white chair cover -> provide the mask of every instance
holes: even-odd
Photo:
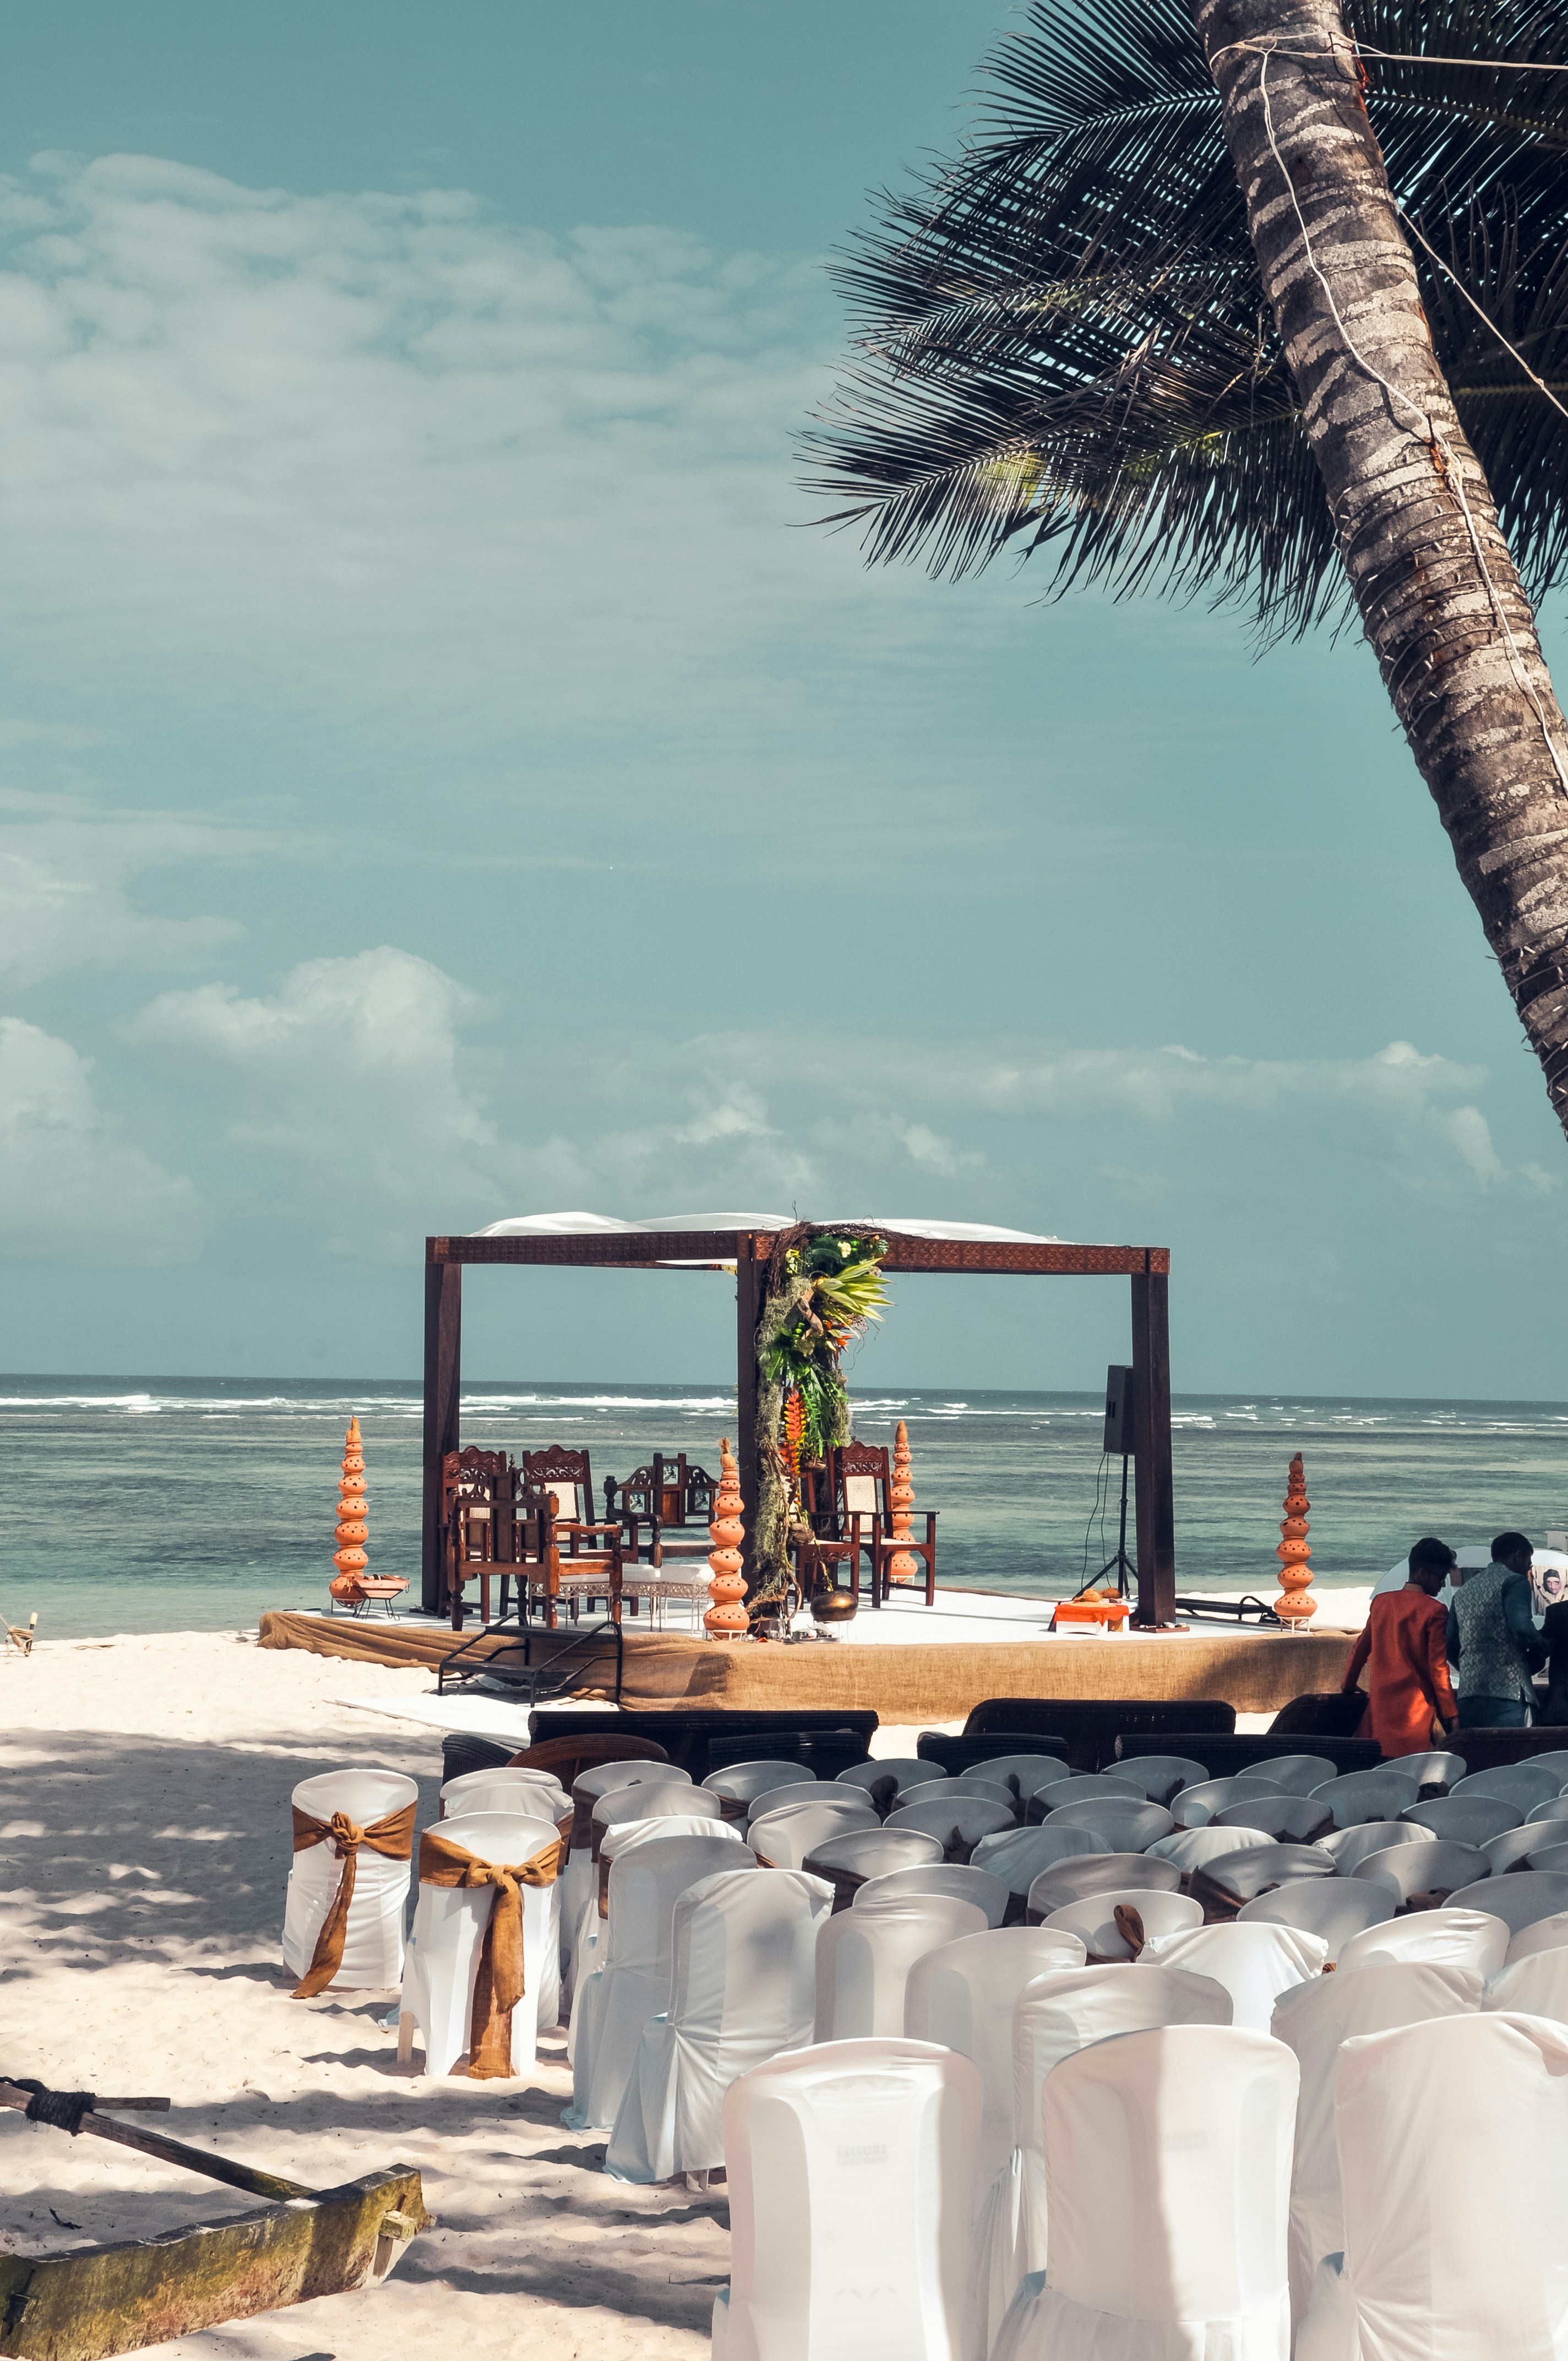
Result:
[[[1442,1750],[1432,1750],[1398,1757],[1392,1766],[1404,1774],[1417,1779],[1423,1793],[1431,1796],[1448,1793],[1467,1775],[1467,1766],[1464,1757]]]
[[[1491,1873],[1495,1875],[1511,1871],[1538,1847],[1539,1838],[1537,1828],[1527,1822],[1485,1840],[1479,1847],[1489,1861]]]
[[[1538,1759],[1482,1771],[1462,1778],[1450,1792],[1462,1798],[1483,1797],[1505,1801],[1518,1807],[1522,1817],[1527,1816],[1531,1807],[1562,1794],[1564,1783],[1563,1774],[1554,1767],[1543,1768]]]
[[[1282,1791],[1310,1794],[1336,1776],[1336,1767],[1332,1759],[1309,1753],[1285,1753],[1262,1757],[1249,1766],[1245,1775],[1263,1778]]]
[[[1016,1818],[1020,1799],[1005,1781],[989,1776],[989,1765],[982,1764],[962,1773],[949,1774],[941,1791],[944,1798],[962,1795],[1006,1804]],[[916,1804],[920,1799],[919,1790],[916,1789],[907,1801]]]
[[[1552,1873],[1562,1873],[1568,1870],[1568,1831],[1558,1822],[1552,1841],[1535,1844],[1525,1858],[1525,1865],[1529,1870]]]
[[[967,1859],[974,1845],[983,1837],[1013,1831],[1017,1826],[1011,1806],[1004,1802],[988,1800],[972,1795],[951,1796],[948,1786],[928,1800],[918,1796],[890,1814],[885,1824],[887,1830],[918,1832],[934,1838],[944,1853],[950,1849],[954,1857]]]
[[[1260,1922],[1292,1927],[1321,1937],[1328,1947],[1328,1960],[1336,1963],[1343,1943],[1365,1929],[1393,1918],[1397,1905],[1395,1895],[1374,1883],[1338,1878],[1291,1881],[1245,1903],[1237,1914],[1238,1923]]]
[[[803,1784],[815,1784],[815,1774],[805,1765],[785,1760],[763,1759],[729,1765],[707,1774],[700,1784],[731,1805],[745,1806],[747,1814],[763,1795]]]
[[[1170,1806],[1177,1827],[1189,1829],[1206,1827],[1217,1811],[1227,1808],[1251,1795],[1268,1796],[1280,1792],[1275,1783],[1255,1773],[1250,1772],[1232,1777],[1208,1779],[1180,1790]]]
[[[403,1974],[405,1907],[412,1873],[412,1859],[394,1860],[362,1846],[356,1856],[342,1962],[326,1991],[397,1985]],[[312,1962],[318,1936],[338,1890],[345,1866],[329,1840],[291,1855],[281,1941],[283,1963],[297,1979],[303,1976]],[[403,1775],[377,1770],[349,1770],[319,1774],[300,1783],[292,1789],[291,1805],[326,1823],[340,1811],[362,1828],[418,1802],[418,1783]]]
[[[1338,1881],[1334,1860],[1317,1844],[1299,1845],[1269,1840],[1262,1845],[1248,1846],[1204,1862],[1202,1875],[1205,1883],[1234,1901],[1238,1908],[1265,1893],[1286,1884],[1311,1879]]]
[[[1140,1804],[1148,1800],[1139,1782],[1117,1773],[1070,1775],[1064,1767],[1058,1782],[1044,1783],[1033,1792],[1030,1818],[1037,1821],[1066,1806],[1106,1799]]]
[[[673,1914],[673,1961],[667,2008],[645,2023],[609,2145],[604,2169],[618,2180],[644,2185],[724,2164],[722,2097],[736,2077],[809,2040],[814,2013],[816,1934],[831,1907],[832,1887],[795,1872],[761,1877],[727,1872],[702,1879],[677,1896]]]
[[[1171,1864],[1183,1878],[1218,1860],[1245,1849],[1273,1844],[1275,1840],[1262,1830],[1227,1825],[1215,1828],[1208,1824],[1192,1829],[1180,1828],[1149,1846],[1146,1859],[1162,1860]]]
[[[971,2361],[977,2348],[969,2237],[981,2092],[974,2064],[951,2051],[901,2039],[838,2042],[789,2053],[732,2082],[724,2101],[724,2148],[729,2184],[733,2276],[713,2307],[712,2361]]]
[[[938,1861],[878,1872],[857,1890],[851,1906],[866,1906],[896,1894],[952,1895],[976,1905],[984,1912],[989,1925],[996,1928],[1004,1922],[1010,1892],[1004,1880],[967,1864]]]
[[[1560,1793],[1530,1806],[1526,1815],[1526,1825],[1546,1821],[1568,1819],[1568,1796]]]
[[[577,1970],[571,1949],[588,1898],[597,1894],[597,1865],[592,1859],[591,1814],[599,1798],[618,1788],[642,1781],[692,1785],[689,1773],[673,1763],[628,1760],[596,1765],[577,1776],[570,1788],[576,1816],[571,1848],[562,1877],[563,1992],[569,2005]]]
[[[1179,1968],[1214,1979],[1231,1993],[1234,2026],[1267,2033],[1277,2002],[1287,1990],[1321,1974],[1329,1950],[1324,1938],[1292,1927],[1238,1921],[1207,1926],[1153,1939],[1145,1949],[1135,1968],[1147,1964]]]
[[[1539,1951],[1555,1950],[1568,1945],[1568,1912],[1560,1912],[1531,1922],[1513,1935],[1508,1947],[1507,1960],[1508,1964]]]
[[[969,1866],[1003,1879],[1012,1894],[1023,1899],[1036,1876],[1065,1860],[1086,1858],[1109,1851],[1109,1846],[1092,1831],[1069,1824],[1052,1823],[1040,1827],[1026,1827],[981,1839],[972,1850]]]
[[[599,1946],[608,1927],[608,1915],[600,1916],[598,1883],[606,1866],[642,1843],[683,1837],[717,1838],[744,1845],[744,1833],[740,1824],[680,1814],[666,1814],[660,1817],[620,1822],[604,1832],[598,1864],[572,1942],[574,1980],[591,1971],[603,1956]],[[568,2028],[567,2062],[576,2063],[575,1986],[565,2002],[571,2012]],[[730,1864],[743,1869],[749,1862]]]
[[[1428,1840],[1430,1831],[1404,1820],[1365,1822],[1346,1829],[1337,1830],[1317,1840],[1334,1859],[1341,1875],[1353,1875],[1362,1861],[1373,1854],[1400,1844]]]
[[[1001,1783],[1022,1808],[1039,1789],[1058,1783],[1066,1775],[1067,1766],[1062,1757],[1049,1754],[1015,1753],[985,1758],[972,1765],[970,1773]]]
[[[1369,2361],[1473,2361],[1492,2354],[1516,2361],[1562,2361],[1568,2353],[1568,2225],[1561,2207],[1544,2199],[1568,2178],[1568,2033],[1541,2018],[1479,2013],[1446,2016],[1349,2040],[1341,2048],[1335,2081],[1335,2125],[1343,2182],[1345,2236],[1342,2286],[1354,2308],[1354,2346]],[[1315,2351],[1319,2299],[1332,2289],[1332,2271],[1321,2275],[1302,2343]]]
[[[1024,2279],[994,2345],[994,2361],[1285,2361],[1290,2345],[1286,2234],[1298,2070],[1293,2054],[1264,2034],[1237,2026],[1183,2024],[1105,2039],[1063,2060],[1047,2079],[1041,2099],[1051,2243],[1047,2273]]]
[[[748,1807],[748,1821],[755,1820],[786,1806],[797,1807],[804,1804],[828,1804],[865,1807],[868,1799],[861,1791],[846,1787],[834,1779],[814,1778],[792,1784],[787,1793],[771,1788],[761,1792]]]
[[[838,1874],[868,1880],[910,1867],[940,1865],[944,1851],[939,1839],[916,1828],[894,1828],[891,1823],[879,1827],[836,1832],[811,1849],[806,1859],[810,1872],[834,1880]]]
[[[1083,1944],[1074,1934],[1046,1927],[1015,1927],[967,1935],[925,1953],[910,1969],[905,1989],[905,2028],[907,2038],[932,2042],[958,2051],[975,2061],[981,2079],[981,2114],[977,2158],[977,2191],[983,2191],[1006,2160],[1013,2147],[1013,2015],[1020,1993],[1039,1977],[1084,1967]]]
[[[987,1930],[984,1914],[975,1905],[952,1896],[894,1894],[884,1900],[839,1913],[818,1929],[816,1950],[815,2039],[818,2042],[902,2036],[907,1976],[919,1957],[960,1937]]]
[[[558,1825],[572,1808],[572,1799],[552,1773],[521,1766],[499,1765],[461,1774],[444,1783],[438,1791],[443,1817],[453,1817],[459,1811],[493,1810],[525,1811],[529,1817],[547,1817]]]
[[[605,1837],[611,1828],[630,1822],[673,1815],[718,1823],[724,1817],[720,1797],[709,1791],[691,1784],[641,1782],[619,1788],[601,1797],[593,1808],[590,1824],[597,1849],[601,1854]]]
[[[1146,1799],[1170,1809],[1174,1796],[1184,1789],[1208,1781],[1207,1766],[1192,1759],[1168,1755],[1149,1754],[1117,1759],[1113,1775],[1135,1784]]]
[[[1168,1810],[1137,1797],[1113,1798],[1102,1796],[1082,1803],[1063,1804],[1052,1811],[1047,1826],[1077,1825],[1102,1835],[1121,1852],[1143,1852],[1151,1844],[1172,1832],[1176,1824]]]
[[[674,1905],[682,1894],[705,1878],[725,1871],[748,1872],[748,1848],[737,1841],[734,1831],[644,1839],[630,1845],[613,1860],[609,1881],[609,1915],[593,1967],[577,1986],[573,2016],[573,2098],[562,2119],[574,2129],[613,2125],[632,2067],[643,2026],[665,2004],[669,1991]]]
[[[1407,1808],[1419,1804],[1420,1782],[1395,1763],[1332,1778],[1312,1791],[1314,1799],[1332,1811],[1334,1827],[1343,1829],[1375,1820],[1398,1819]]]
[[[1538,1920],[1568,1910],[1568,1874],[1525,1870],[1492,1877],[1451,1893],[1449,1907],[1486,1912],[1505,1921],[1511,1936]]]
[[[1483,1796],[1453,1794],[1429,1802],[1412,1804],[1398,1816],[1408,1822],[1420,1826],[1431,1836],[1483,1848],[1493,1839],[1523,1823],[1524,1814],[1520,1806],[1504,1800]]]
[[[1108,1852],[1060,1862],[1035,1878],[1028,1890],[1026,1908],[1038,1921],[1076,1901],[1127,1889],[1177,1891],[1181,1878],[1175,1866],[1135,1852]]]
[[[908,1800],[911,1790],[934,1782],[945,1781],[948,1775],[942,1765],[919,1758],[873,1758],[850,1766],[838,1775],[837,1784],[868,1793],[873,1788],[882,1789],[890,1779],[894,1783],[894,1803]]]
[[[1135,1954],[1117,1927],[1113,1912],[1121,1905],[1135,1910],[1143,1924],[1146,1942],[1158,1936],[1176,1933],[1202,1923],[1202,1906],[1193,1899],[1172,1891],[1132,1887],[1085,1898],[1062,1905],[1043,1920],[1042,1927],[1061,1929],[1078,1937],[1084,1943],[1090,1965],[1101,1965],[1130,1961]]]
[[[1301,2069],[1290,2205],[1289,2268],[1293,2311],[1299,2322],[1308,2309],[1318,2265],[1325,2256],[1342,2251],[1344,2244],[1343,2211],[1333,2116],[1334,2076],[1341,2045],[1345,2039],[1441,2016],[1475,2012],[1482,2003],[1482,1982],[1473,1971],[1413,1962],[1369,1967],[1354,1975],[1323,1977],[1284,1996],[1274,2012],[1273,2035],[1294,2050]]]
[[[1208,1825],[1215,1828],[1234,1826],[1263,1831],[1275,1842],[1308,1843],[1333,1831],[1332,1810],[1317,1795],[1308,1796],[1283,1789],[1271,1795],[1255,1794],[1215,1813]]]
[[[425,2054],[425,2073],[445,2076],[469,2046],[472,1998],[483,1941],[495,1899],[494,1886],[444,1888],[420,1884],[402,1982],[400,2015],[412,2017]],[[538,2030],[553,2028],[560,2015],[558,1882],[543,1888],[522,1887],[524,1999],[512,2011],[511,2059],[514,2073],[526,2073],[535,2062]],[[441,1838],[480,1860],[514,1864],[527,1860],[559,1838],[554,1822],[519,1813],[487,1812],[455,1816],[440,1823]]]
[[[1338,1975],[1397,1961],[1447,1966],[1470,1970],[1486,1980],[1504,1965],[1509,1933],[1503,1921],[1475,1909],[1449,1906],[1398,1916],[1369,1928],[1342,1945],[1337,1964]]]
[[[1506,1960],[1504,1968],[1488,1982],[1481,2004],[1485,2010],[1545,2017],[1558,2024],[1568,2024],[1568,1949],[1560,1948],[1524,1953]]]
[[[1486,1854],[1477,1849],[1436,1838],[1420,1843],[1397,1845],[1365,1856],[1354,1870],[1351,1882],[1365,1882],[1385,1887],[1401,1909],[1415,1895],[1440,1893],[1449,1895],[1491,1876],[1491,1864]]]
[[[875,1811],[862,1797],[850,1801],[785,1806],[748,1822],[746,1839],[757,1857],[778,1868],[800,1869],[807,1854],[835,1836],[880,1829],[881,1823]]]
[[[1132,1977],[1120,1967],[1087,1968],[1038,1977],[1023,1989],[1014,2007],[1012,2032],[1013,2152],[986,2191],[976,2223],[976,2278],[985,2315],[985,2343],[989,2351],[1023,2277],[1047,2268],[1047,2205],[1041,2125],[1041,2095],[1047,2076],[1061,2060],[1095,2041],[1162,2025],[1194,2023],[1230,2025],[1233,2007],[1228,1991],[1210,1978],[1163,1968]]]

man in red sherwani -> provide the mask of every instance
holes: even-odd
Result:
[[[1355,1643],[1342,1686],[1346,1694],[1356,1689],[1363,1668],[1369,1668],[1367,1707],[1359,1733],[1373,1736],[1388,1760],[1431,1748],[1434,1716],[1445,1733],[1454,1729],[1458,1713],[1445,1649],[1447,1614],[1437,1597],[1456,1563],[1455,1553],[1439,1539],[1419,1540],[1409,1554],[1409,1579],[1402,1589],[1372,1598],[1368,1622]]]

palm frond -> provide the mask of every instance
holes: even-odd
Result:
[[[1049,588],[1095,581],[1118,595],[1150,586],[1247,602],[1270,637],[1345,609],[1346,596],[1321,488],[1258,278],[1212,86],[1183,0],[1035,0],[1028,25],[992,58],[977,129],[957,157],[881,203],[881,215],[835,272],[853,320],[854,352],[836,398],[806,437],[812,487],[832,501],[826,522],[860,528],[871,560],[918,559],[954,576],[984,565],[1006,545],[1050,553]],[[1371,106],[1401,202],[1482,310],[1549,381],[1568,376],[1568,77],[1426,62],[1450,55],[1568,62],[1568,20],[1518,0],[1354,0],[1356,34],[1375,50]],[[1560,418],[1433,262],[1417,248],[1417,264],[1439,354],[1528,585],[1539,598],[1568,563],[1568,446]]]

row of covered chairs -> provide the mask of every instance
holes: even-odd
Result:
[[[1229,2024],[1196,1976],[1157,1995],[1154,1977],[1124,1970],[1069,1971],[1037,1980],[1017,2004],[1037,2033],[1042,2061],[1031,2155],[1036,2201],[1011,2251],[997,2227],[1024,2183],[986,2180],[984,2072],[961,2041],[894,2037],[813,2046],[775,2058],[731,2083],[723,2105],[732,2236],[732,2276],[713,2310],[714,2361],[858,2361],[866,2350],[922,2361],[1168,2361],[1191,2355],[1262,2361],[1478,2361],[1497,2351],[1556,2361],[1568,2350],[1568,2233],[1541,2197],[1568,2168],[1568,2027],[1455,1971],[1393,1968],[1303,1987],[1265,2032]]]

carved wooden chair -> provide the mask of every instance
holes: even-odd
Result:
[[[622,1608],[622,1552],[619,1524],[560,1519],[553,1491],[529,1489],[522,1470],[513,1471],[515,1561],[502,1582],[502,1611],[505,1615],[510,1579],[516,1579],[519,1614],[525,1621],[537,1609],[547,1629],[557,1628],[559,1604],[565,1601],[575,1624],[582,1606],[602,1598],[614,1622],[620,1623]]]
[[[479,1584],[481,1621],[489,1623],[491,1574],[498,1562],[497,1537],[498,1510],[510,1521],[511,1494],[510,1460],[505,1451],[486,1451],[473,1445],[444,1455],[442,1465],[441,1512],[445,1593],[454,1630],[463,1629],[465,1586],[477,1578]],[[509,1545],[501,1562],[510,1562],[513,1553]]]
[[[802,1468],[802,1496],[818,1559],[850,1565],[850,1587],[858,1597],[861,1555],[869,1560],[873,1607],[882,1605],[894,1587],[924,1587],[926,1605],[934,1605],[936,1583],[936,1511],[927,1511],[925,1541],[894,1538],[889,1455],[887,1449],[853,1441],[827,1452],[824,1462]],[[905,1553],[924,1562],[916,1576],[892,1573],[892,1561]]]
[[[676,1600],[694,1608],[707,1597],[706,1563],[711,1544],[707,1531],[718,1482],[683,1453],[667,1456],[660,1453],[620,1483],[607,1478],[605,1492],[607,1512],[620,1512],[627,1536],[629,1561],[623,1565],[623,1589],[634,1616],[640,1612],[640,1598],[648,1597],[652,1623],[662,1623],[664,1605]],[[677,1567],[665,1571],[665,1559],[703,1563],[700,1575],[695,1563],[688,1573]],[[647,1562],[639,1563],[646,1532]]]

